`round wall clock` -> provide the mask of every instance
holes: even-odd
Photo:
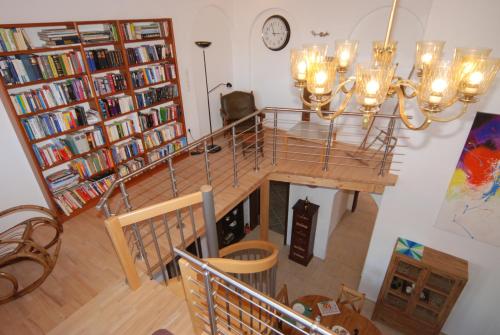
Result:
[[[262,29],[262,38],[264,43],[267,48],[273,51],[278,51],[284,48],[288,44],[290,37],[291,32],[289,23],[285,18],[279,15],[273,15],[268,18],[264,23]]]

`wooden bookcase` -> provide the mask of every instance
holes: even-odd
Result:
[[[118,166],[136,158],[142,157],[145,164],[151,163],[147,155],[172,143],[178,143],[176,150],[187,143],[184,115],[172,20],[168,18],[154,18],[150,19],[114,20],[30,23],[26,24],[0,24],[1,29],[20,28],[34,32],[52,28],[64,28],[75,29],[80,39],[80,43],[49,47],[41,45],[28,50],[6,51],[0,52],[0,61],[7,56],[56,54],[71,51],[79,53],[84,69],[83,73],[15,84],[9,83],[0,75],[0,96],[15,130],[43,192],[52,209],[58,212],[61,219],[65,220],[96,204],[99,196],[83,203],[82,208],[74,209],[68,216],[63,212],[56,202],[45,177],[58,169],[69,168],[69,163],[73,160],[104,149],[109,150],[116,145],[134,139],[142,143],[143,152],[137,155],[118,162],[113,159],[114,164],[112,168],[100,171],[94,175],[80,178],[79,182],[83,183],[112,175],[118,176]],[[34,113],[18,115],[10,95],[17,92],[39,88],[43,85],[83,77],[87,78],[91,95],[87,99],[38,111]],[[100,121],[91,125],[84,125],[39,139],[30,139],[22,123],[22,119],[50,112],[61,111],[73,106],[82,106],[86,110],[91,109],[99,112]],[[45,167],[41,166],[33,149],[33,145],[44,143],[48,140],[61,138],[79,131],[100,128],[104,139],[105,144],[80,154],[75,154],[68,160]],[[139,88],[133,87],[131,70],[159,64],[172,64],[175,74],[175,78],[148,84]],[[164,59],[137,64],[130,64],[127,55],[127,48],[155,44],[171,45],[172,56]],[[85,51],[101,48],[118,51],[122,56],[123,64],[117,67],[91,71]],[[176,117],[150,128],[142,129],[139,117],[139,112],[174,104],[179,108]],[[135,93],[155,87],[161,87],[167,85],[177,85],[177,96],[140,108]],[[129,112],[113,117],[105,118],[98,99],[126,95],[132,97],[133,109]],[[101,95],[97,94],[93,79],[97,76],[102,76],[110,73],[121,73],[126,81],[126,89]],[[145,133],[176,122],[182,130],[179,135],[154,147],[146,148]],[[98,25],[113,25],[116,32],[116,40],[93,43],[85,43],[82,37],[82,28]],[[154,22],[159,23],[161,36],[145,37],[138,39],[127,39],[125,24],[133,23],[140,25]],[[109,138],[106,126],[117,120],[127,118],[133,120],[135,130],[132,134],[113,141]],[[141,177],[146,177],[155,171],[150,171]]]
[[[418,260],[394,250],[375,308],[372,319],[382,321],[393,327],[402,331],[406,334],[439,334],[446,320],[463,289],[468,279],[468,262],[464,260],[424,246],[422,258]]]

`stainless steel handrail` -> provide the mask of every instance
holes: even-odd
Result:
[[[242,283],[212,266],[204,262],[184,251],[174,248],[175,253],[201,269],[201,273],[205,278],[205,288],[208,297],[212,295],[210,281],[206,279],[209,278],[210,274],[221,279],[252,297],[253,297],[267,305],[278,312],[292,320],[300,322],[305,327],[310,329],[310,334],[332,335],[332,333],[327,330],[316,322],[314,322],[295,312],[291,309],[282,305],[274,300],[247,285]],[[208,304],[208,315],[211,320],[215,320],[215,314],[213,305]],[[212,330],[212,334],[217,334],[217,329],[214,325],[214,321],[211,322]]]
[[[203,144],[212,138],[223,134],[234,127],[261,114],[266,113],[314,113],[316,112],[306,109],[278,107],[265,107],[237,121],[219,129],[211,134],[206,135],[175,152],[161,158],[143,167],[115,180],[108,189],[101,197],[96,207],[99,211],[103,209],[107,212],[110,210],[105,205],[116,188],[121,184],[136,177],[144,172],[152,169],[163,163],[166,163],[174,157],[191,150]],[[384,118],[395,119],[400,118],[399,115],[381,114],[374,114],[374,118]],[[348,116],[363,116],[363,112],[344,112],[343,115]],[[324,114],[333,113],[335,111],[323,111]]]

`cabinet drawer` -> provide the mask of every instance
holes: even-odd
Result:
[[[300,246],[305,249],[307,249],[309,242],[309,237],[307,237],[293,233],[292,238],[291,245],[296,245]]]
[[[292,244],[292,252],[294,253],[298,253],[304,256],[304,258],[306,254],[307,256],[307,249],[304,247],[300,245],[294,244]]]

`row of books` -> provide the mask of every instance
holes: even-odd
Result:
[[[128,175],[128,174],[137,170],[145,166],[145,163],[144,158],[140,157],[136,157],[135,159],[129,161],[122,164],[118,166],[118,175],[121,177]]]
[[[152,151],[148,153],[147,157],[149,162],[153,162],[159,159],[177,151],[178,151],[184,147],[187,146],[187,139],[184,137],[182,138],[174,141],[162,147]]]
[[[104,118],[108,118],[127,113],[133,110],[134,108],[131,96],[120,96],[118,97],[111,97],[103,99],[99,99],[99,105]]]
[[[181,110],[179,105],[171,105],[167,106],[162,106],[159,108],[152,108],[147,111],[143,111],[139,112],[139,120],[142,130],[144,131],[159,125],[179,118]]]
[[[123,25],[126,39],[129,40],[134,40],[150,38],[161,37],[161,30],[159,22],[144,22],[140,23],[127,23]]]
[[[161,44],[155,45],[146,45],[138,47],[134,47],[126,48],[127,58],[128,56],[129,64],[133,65],[150,62],[162,60],[173,57],[172,49],[170,43],[169,45]]]
[[[21,50],[28,50],[32,48],[30,40],[26,32],[23,28],[0,28],[0,52],[16,51]]]
[[[33,113],[45,110],[51,108],[68,104],[79,101],[85,100],[91,96],[87,77],[82,77],[44,85],[40,88],[34,90],[30,90],[18,93],[11,94],[11,99],[18,115]]]
[[[164,86],[158,87],[152,87],[145,91],[137,92],[135,94],[137,102],[139,108],[142,108],[174,98],[178,96],[178,89],[176,84],[169,84]]]
[[[57,192],[63,189],[68,189],[66,188],[72,187],[78,184],[80,180],[79,175],[74,172],[73,170],[69,169],[65,169],[54,172],[45,177],[45,178],[50,190],[53,192]]]
[[[107,131],[110,141],[116,141],[120,139],[131,135],[135,133],[133,120],[129,119],[123,119],[106,126]]]
[[[97,49],[85,51],[87,60],[89,67],[92,72],[99,70],[105,69],[122,66],[123,64],[123,60],[122,56],[121,51],[117,50]]]
[[[96,91],[96,94],[101,95],[107,94],[119,91],[125,90],[127,87],[126,80],[122,73],[109,73],[104,76],[98,77],[93,77],[94,87]]]
[[[113,174],[95,181],[86,181],[71,188],[67,188],[54,194],[54,199],[57,204],[66,215],[70,215],[74,210],[81,208],[89,201],[100,196],[106,192],[117,177]]]
[[[79,53],[75,52],[67,52],[63,53],[50,55],[21,55],[4,57],[0,58],[0,72],[2,76],[7,84],[21,84],[34,81],[52,79],[66,76],[79,74],[84,72],[84,70]]]
[[[79,29],[81,38],[83,43],[100,43],[118,41],[118,33],[116,28],[114,24],[103,24],[101,29],[83,30],[81,25]]]
[[[42,144],[33,144],[33,150],[41,168],[47,168],[58,163],[71,160],[74,155],[82,154],[105,144],[104,139],[100,128],[95,128],[93,129],[87,130],[68,135],[64,138],[60,138],[52,139]]]
[[[136,139],[132,139],[124,143],[112,147],[112,151],[113,157],[115,162],[118,163],[138,155],[142,154],[144,151],[143,145],[141,140]]]
[[[71,168],[77,172],[82,179],[85,179],[95,175],[103,172],[108,171],[114,167],[114,162],[110,150],[103,149],[92,153],[83,157],[72,160],[70,164]]]
[[[80,43],[80,39],[76,30],[72,28],[50,28],[48,29],[44,29],[39,32],[38,31],[38,35],[41,40],[45,42],[45,46],[51,47],[54,46],[58,46],[74,44]]]
[[[146,148],[150,149],[172,140],[177,137],[181,136],[183,133],[182,124],[177,122],[170,124],[158,128],[145,134],[144,137],[144,141]]]
[[[37,140],[83,126],[95,124],[100,121],[97,110],[86,110],[81,106],[76,106],[76,107],[61,111],[43,114],[22,119],[21,122],[30,140]]]
[[[142,68],[136,70],[130,71],[132,82],[134,88],[140,88],[151,84],[172,80],[176,78],[175,67],[173,64],[158,64],[156,65],[152,65]]]

